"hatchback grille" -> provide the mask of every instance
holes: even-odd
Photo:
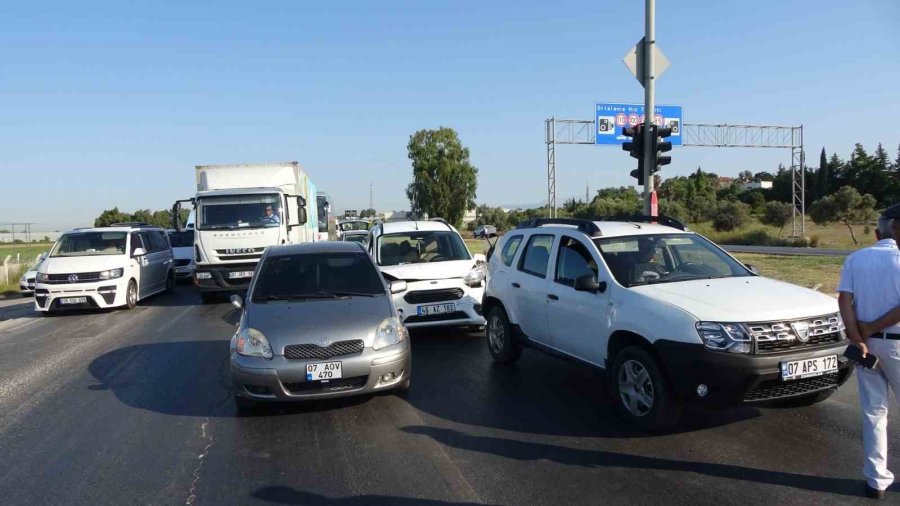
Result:
[[[48,284],[59,284],[82,283],[95,282],[100,280],[100,272],[85,272],[83,273],[61,274],[49,274]],[[74,275],[75,279],[69,279]]]
[[[361,340],[348,340],[333,343],[326,347],[322,347],[314,344],[302,344],[288,345],[284,347],[284,354],[285,358],[294,360],[299,359],[327,359],[333,357],[358,353],[362,352],[364,348],[364,342]]]
[[[748,324],[747,328],[757,344],[757,352],[762,354],[820,346],[839,342],[844,339],[843,331],[844,327],[838,315],[834,314],[816,318],[781,322],[756,323]],[[805,342],[801,339],[797,329],[803,326],[807,327],[807,337]]]
[[[461,299],[465,292],[460,288],[450,288],[448,289],[425,290],[417,291],[411,291],[404,295],[404,299],[407,303],[416,304],[429,303]]]
[[[777,380],[771,380],[760,383],[745,396],[744,401],[758,401],[771,400],[809,393],[830,388],[836,388],[840,383],[840,374],[846,374],[846,371],[829,374],[817,377],[784,382]]]
[[[365,386],[368,380],[368,376],[360,376],[360,377],[336,379],[337,380],[307,382],[283,383],[284,388],[292,394],[334,393],[333,392],[356,390]]]

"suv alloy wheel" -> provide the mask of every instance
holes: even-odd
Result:
[[[522,351],[522,346],[516,342],[505,310],[501,306],[496,306],[489,312],[487,322],[487,335],[488,347],[492,357],[496,362],[503,363],[514,363],[519,359]]]
[[[625,420],[645,430],[659,430],[674,425],[679,420],[683,407],[681,401],[675,397],[664,375],[654,359],[649,353],[639,346],[627,346],[616,355],[609,380],[611,393],[618,414]]]

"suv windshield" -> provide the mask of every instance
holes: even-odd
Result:
[[[383,235],[378,238],[378,255],[379,265],[387,266],[414,263],[423,263],[462,260],[470,259],[469,252],[458,234],[452,231],[412,231],[407,233],[389,234]]]
[[[127,232],[112,232],[93,231],[89,232],[75,232],[64,234],[55,245],[49,256],[53,257],[89,256],[112,255],[123,255],[126,251]]]
[[[383,280],[365,252],[347,253],[281,255],[268,257],[260,268],[252,296],[253,302],[259,302],[311,298],[327,298],[345,296],[372,296],[386,293]]]
[[[197,230],[248,228],[277,227],[283,221],[279,194],[261,194],[259,195],[241,195],[214,197],[203,197],[198,205]]]
[[[696,234],[661,234],[595,239],[595,243],[602,254],[604,259],[618,282],[626,287],[657,283],[666,283],[702,279],[752,276],[751,272],[712,243]]]
[[[172,231],[168,232],[169,239],[172,247],[174,248],[183,247],[193,247],[194,243],[194,233],[192,229],[188,231]]]

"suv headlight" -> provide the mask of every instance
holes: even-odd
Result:
[[[482,282],[485,278],[486,274],[485,268],[483,264],[478,264],[465,276],[463,280],[466,285],[472,287],[476,287],[480,286]]]
[[[114,279],[119,278],[123,276],[124,268],[118,268],[116,269],[104,270],[99,273],[99,279],[104,280]]]
[[[271,347],[267,339],[262,332],[252,328],[244,328],[237,333],[233,338],[235,341],[235,347],[238,354],[253,357],[261,357],[266,359],[270,359],[274,356]]]
[[[20,283],[23,284],[27,283],[27,278],[25,274],[23,274],[20,278]]]
[[[45,273],[38,273],[35,279],[39,282],[49,282],[50,278],[49,274]]]
[[[750,353],[752,349],[752,340],[750,335],[743,324],[733,323],[697,322],[696,328],[705,346],[709,349],[715,351],[720,351],[732,353]]]
[[[390,317],[383,320],[376,329],[375,338],[373,345],[373,350],[379,350],[388,346],[394,345],[408,339],[408,331],[396,317]]]

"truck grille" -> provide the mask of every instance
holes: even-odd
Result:
[[[411,291],[404,295],[404,299],[407,303],[414,304],[419,304],[461,299],[465,292],[460,288],[450,288],[448,289],[425,290],[415,291]]]
[[[348,340],[333,343],[326,347],[322,347],[314,344],[304,344],[288,345],[284,347],[284,354],[285,358],[293,360],[302,359],[327,359],[333,357],[359,353],[363,351],[365,343],[361,340]]]
[[[817,377],[785,382],[778,380],[771,380],[762,382],[745,395],[744,401],[759,401],[772,400],[810,393],[831,388],[837,388],[840,384],[840,374],[846,374],[846,371],[842,372],[837,372]]]
[[[84,272],[82,273],[58,274],[49,274],[49,279],[46,284],[63,284],[86,283],[95,282],[100,280],[100,272]]]
[[[757,353],[763,354],[808,348],[837,343],[844,339],[844,325],[837,314],[833,314],[815,318],[781,322],[753,323],[746,326],[757,345]],[[807,330],[804,340],[802,331],[805,326]]]

